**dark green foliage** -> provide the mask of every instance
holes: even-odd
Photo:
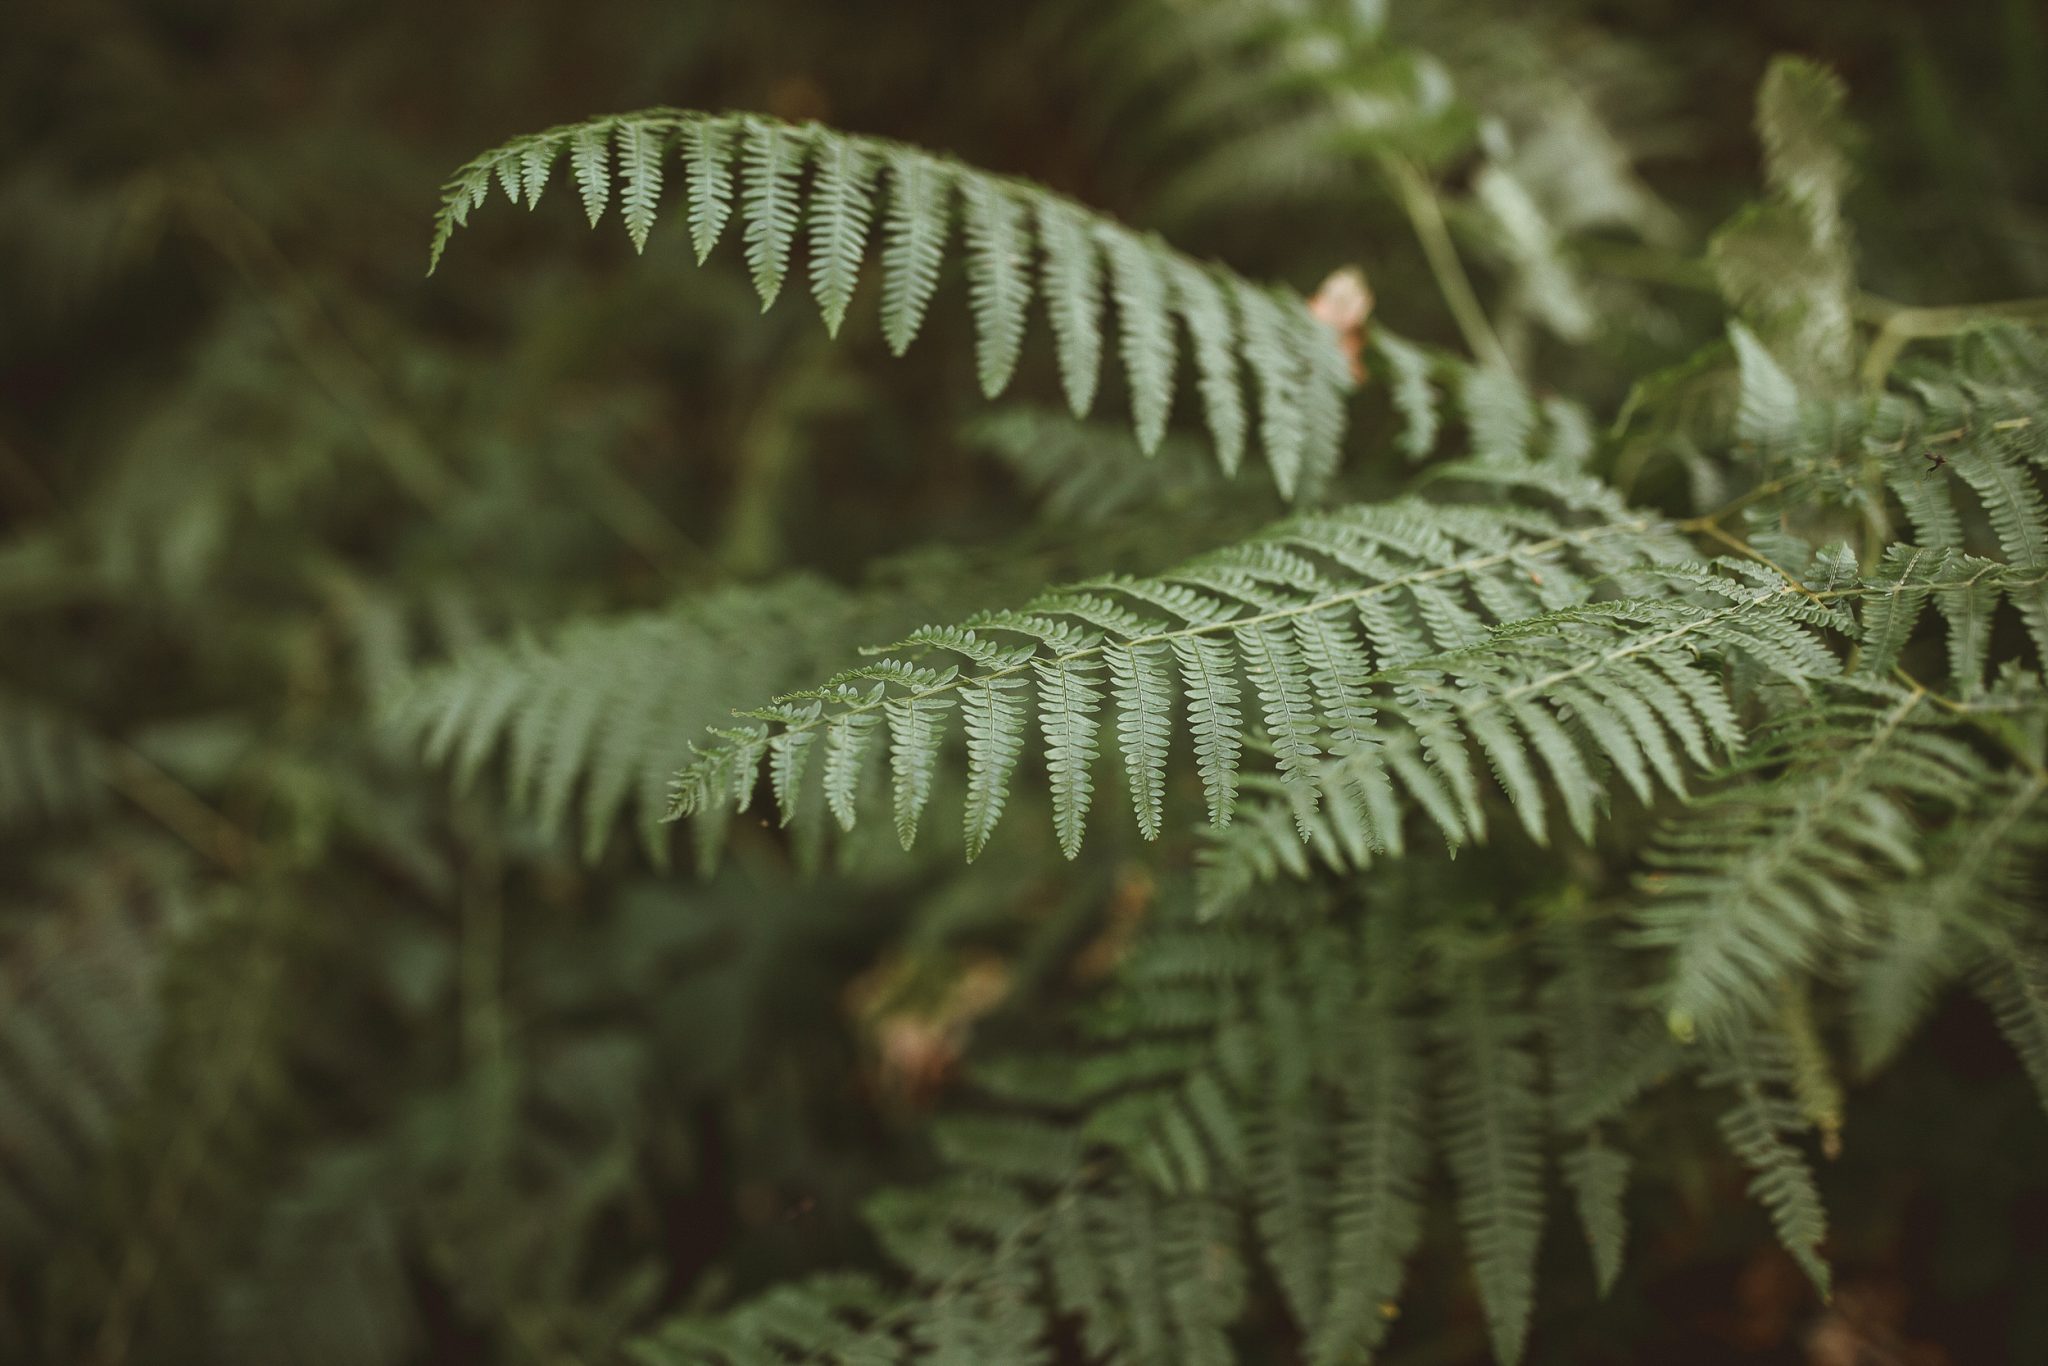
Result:
[[[0,798],[0,1358],[27,1363],[1153,1363],[1786,1359],[1858,1336],[1873,1355],[2026,1362],[2048,1350],[2033,1233],[2048,1062],[2048,311],[2038,159],[2048,28],[2023,4],[1964,14],[1640,10],[1298,0],[1053,5],[1004,19],[963,6],[370,6],[277,11],[212,5],[29,6],[0,25]],[[707,104],[567,121],[473,157],[446,182],[424,282],[405,243],[441,168],[506,132],[663,97]],[[623,225],[631,255],[486,201]]]

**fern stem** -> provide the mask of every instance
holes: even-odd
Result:
[[[1889,305],[1887,301],[1871,300],[1880,310],[1886,310],[1867,351],[1861,373],[1864,384],[1873,391],[1882,389],[1904,348],[1913,340],[1953,336],[1983,321],[1997,319],[2036,323],[2048,320],[2048,298],[2033,298],[1977,304],[1940,307],[1917,307]]]
[[[1985,718],[1985,708],[1946,697],[1923,684],[1901,666],[1895,666],[1892,672],[1894,676],[1941,709],[1968,721],[1971,725],[2000,744],[2015,761],[2029,773],[2037,787],[2048,785],[2048,769],[2017,745],[2003,727],[1989,724]]]
[[[119,792],[229,874],[238,874],[248,866],[253,841],[243,830],[137,750],[123,746],[114,750],[109,781]]]
[[[1823,601],[1819,594],[1808,588],[1795,575],[1748,543],[1726,531],[1712,520],[1699,527],[1701,533],[1724,544],[1778,574],[1786,581],[1787,591],[1795,591],[1818,605]]]
[[[1417,235],[1442,295],[1472,354],[1484,364],[1510,374],[1515,370],[1461,263],[1433,188],[1409,160],[1388,152],[1379,158]]]

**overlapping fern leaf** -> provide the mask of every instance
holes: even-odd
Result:
[[[981,388],[991,399],[1007,388],[1018,364],[1029,308],[1039,298],[1051,319],[1065,395],[1077,417],[1093,408],[1104,351],[1115,350],[1126,374],[1139,443],[1148,454],[1160,446],[1174,402],[1183,328],[1187,334],[1198,396],[1223,469],[1236,470],[1255,428],[1282,494],[1322,481],[1336,465],[1350,374],[1332,335],[1312,319],[1299,297],[1199,261],[1025,180],[991,174],[905,144],[747,113],[714,115],[672,108],[592,119],[513,140],[470,161],[451,178],[436,225],[430,268],[438,263],[453,232],[490,198],[494,182],[513,203],[538,204],[556,162],[564,160],[593,227],[617,193],[622,220],[637,250],[645,247],[670,179],[678,183],[696,256],[702,262],[737,218],[752,278],[765,308],[774,303],[795,266],[798,236],[807,242],[810,285],[827,327],[835,335],[844,321],[874,235],[880,238],[882,328],[899,355],[919,332],[952,247],[956,217],[965,254]],[[1103,315],[1114,301],[1117,336],[1105,337]]]

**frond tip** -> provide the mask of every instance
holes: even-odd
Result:
[[[749,270],[765,309],[778,299],[802,232],[808,239],[810,284],[827,327],[836,336],[854,295],[862,264],[880,236],[882,327],[892,351],[902,354],[920,330],[948,250],[956,201],[960,208],[981,388],[991,398],[1006,390],[1017,366],[1034,293],[1050,316],[1063,389],[1077,416],[1091,408],[1101,375],[1105,305],[1113,298],[1137,434],[1147,454],[1159,447],[1171,413],[1184,325],[1217,458],[1228,472],[1238,465],[1246,436],[1247,384],[1257,384],[1259,425],[1276,482],[1287,496],[1335,468],[1343,424],[1343,395],[1353,382],[1335,338],[1295,295],[1254,285],[1221,266],[1199,262],[1026,180],[990,174],[903,144],[745,113],[717,115],[667,108],[593,119],[513,140],[467,163],[447,184],[430,252],[431,275],[454,232],[488,199],[494,179],[513,202],[536,206],[552,167],[564,152],[591,225],[602,219],[617,185],[621,216],[636,251],[644,248],[658,217],[667,161],[673,154],[696,258],[706,260],[737,210]],[[885,189],[880,234],[870,233]]]

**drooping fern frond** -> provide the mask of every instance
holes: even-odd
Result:
[[[1821,1250],[1826,1238],[1826,1217],[1810,1165],[1789,1138],[1812,1127],[1790,1092],[1794,1084],[1794,1066],[1782,1037],[1748,1021],[1712,1044],[1704,1084],[1730,1088],[1735,1103],[1722,1117],[1721,1128],[1730,1149],[1755,1173],[1750,1190],[1770,1215],[1780,1241],[1825,1296],[1830,1286],[1830,1272]]]
[[[1489,622],[1513,621],[1586,602],[1597,584],[1683,556],[1663,524],[1601,502],[1604,522],[1521,507],[1446,506],[1407,500],[1300,519],[1154,579],[1106,578],[1047,594],[1018,611],[984,614],[957,628],[928,628],[818,688],[780,698],[678,775],[673,809],[683,815],[751,800],[755,772],[781,735],[822,735],[831,805],[844,825],[856,819],[863,766],[853,760],[885,717],[897,728],[910,705],[960,697],[968,710],[968,850],[978,853],[1002,807],[1030,711],[1037,712],[1062,848],[1078,851],[1094,791],[1091,775],[1107,735],[1122,752],[1134,812],[1147,835],[1159,830],[1175,712],[1184,715],[1211,822],[1228,824],[1236,808],[1245,742],[1259,717],[1280,785],[1311,812],[1319,799],[1319,757],[1357,750],[1382,677],[1393,683],[1391,703],[1447,702],[1438,712],[1468,721],[1535,832],[1543,828],[1542,806],[1524,756],[1529,745],[1569,778],[1567,807],[1582,829],[1590,820],[1590,785],[1556,720],[1516,693],[1495,707],[1458,706],[1473,689],[1449,686],[1422,660],[1472,650],[1453,662],[1454,677],[1499,679],[1483,648]],[[1819,662],[1794,621],[1759,613],[1722,631],[1725,639],[1750,631],[1755,650]],[[1455,795],[1447,831],[1480,824],[1472,770],[1462,761],[1443,778]],[[1639,726],[1697,726],[1681,700],[1682,722],[1642,721],[1629,701],[1597,707],[1583,689],[1568,695],[1626,732]],[[1675,636],[1639,647],[1643,668],[1659,668],[1655,649],[1696,631],[1670,619]],[[919,661],[933,651],[965,661],[948,666]],[[1646,703],[1665,708],[1676,691]]]
[[[1734,773],[1743,780],[1709,794],[1667,828],[1651,852],[1640,904],[1643,940],[1672,954],[1667,1000],[1672,1027],[1682,1034],[1713,1028],[1764,1006],[1773,985],[1801,972],[1829,966],[1853,946],[1896,933],[1899,918],[1932,894],[1951,898],[1930,914],[1982,915],[1982,904],[1957,873],[1993,878],[2001,863],[1997,850],[1976,843],[1979,861],[1971,869],[1933,867],[1923,829],[1926,822],[1951,822],[1960,848],[1990,830],[2011,838],[2010,822],[1979,823],[2003,806],[2014,821],[2032,812],[2042,791],[1984,755],[1922,689],[1870,683],[1816,708],[1775,720]],[[1905,903],[1890,902],[1887,887],[1911,886]]]
[[[1976,970],[1975,988],[1993,1010],[2000,1027],[2022,1061],[2044,1108],[2048,1108],[2048,951],[2037,938],[2011,934],[1998,937]]]
[[[1603,1296],[1610,1291],[1622,1267],[1627,1228],[1622,1203],[1631,1167],[1629,1156],[1605,1127],[1661,1073],[1675,1069],[1669,1038],[1635,1007],[1632,984],[1622,957],[1606,939],[1571,919],[1562,919],[1546,934],[1543,945],[1552,970],[1539,998],[1539,1020],[1545,1040],[1552,1088],[1549,1105],[1555,1129],[1578,1145],[1562,1155],[1562,1174],[1573,1195],[1579,1222],[1592,1255],[1597,1283]]]
[[[1469,966],[1451,975],[1438,1031],[1444,1054],[1444,1135],[1449,1164],[1458,1189],[1458,1207],[1497,1362],[1512,1364],[1520,1359],[1534,1305],[1535,1261],[1543,1223],[1542,1111],[1536,1058],[1529,1046],[1533,1023],[1479,966]]]
[[[670,774],[690,756],[690,737],[721,714],[721,702],[745,696],[748,687],[792,681],[815,667],[857,619],[853,598],[819,581],[795,579],[768,588],[723,590],[669,612],[580,621],[544,644],[531,639],[481,645],[404,680],[384,704],[389,723],[398,735],[418,743],[429,762],[450,764],[459,787],[473,783],[496,753],[505,752],[508,794],[550,839],[566,827],[572,806],[580,808],[581,845],[587,858],[601,854],[621,814],[630,807],[645,853],[660,867],[668,862],[668,838],[661,822]],[[802,776],[806,751],[785,746],[775,753],[778,794]]]
[[[901,354],[919,330],[946,256],[957,202],[975,325],[980,386],[990,398],[1005,390],[1017,365],[1032,297],[1043,297],[1052,323],[1065,394],[1077,417],[1089,412],[1099,383],[1104,305],[1112,298],[1139,444],[1149,455],[1165,439],[1185,328],[1209,428],[1226,473],[1237,466],[1246,439],[1247,386],[1256,386],[1258,423],[1274,478],[1288,497],[1335,467],[1350,373],[1332,334],[1311,317],[1299,296],[1253,284],[1221,266],[1201,263],[1028,181],[991,174],[903,144],[750,114],[712,115],[673,108],[598,118],[520,138],[473,159],[451,178],[436,225],[429,270],[437,266],[451,236],[489,198],[494,180],[512,201],[536,205],[553,163],[565,153],[593,226],[608,206],[616,178],[628,236],[642,250],[658,216],[667,167],[681,183],[695,252],[703,261],[737,212],[750,272],[765,309],[779,296],[801,233],[808,239],[810,282],[827,327],[836,335],[849,306],[881,204],[882,324],[891,348]]]

